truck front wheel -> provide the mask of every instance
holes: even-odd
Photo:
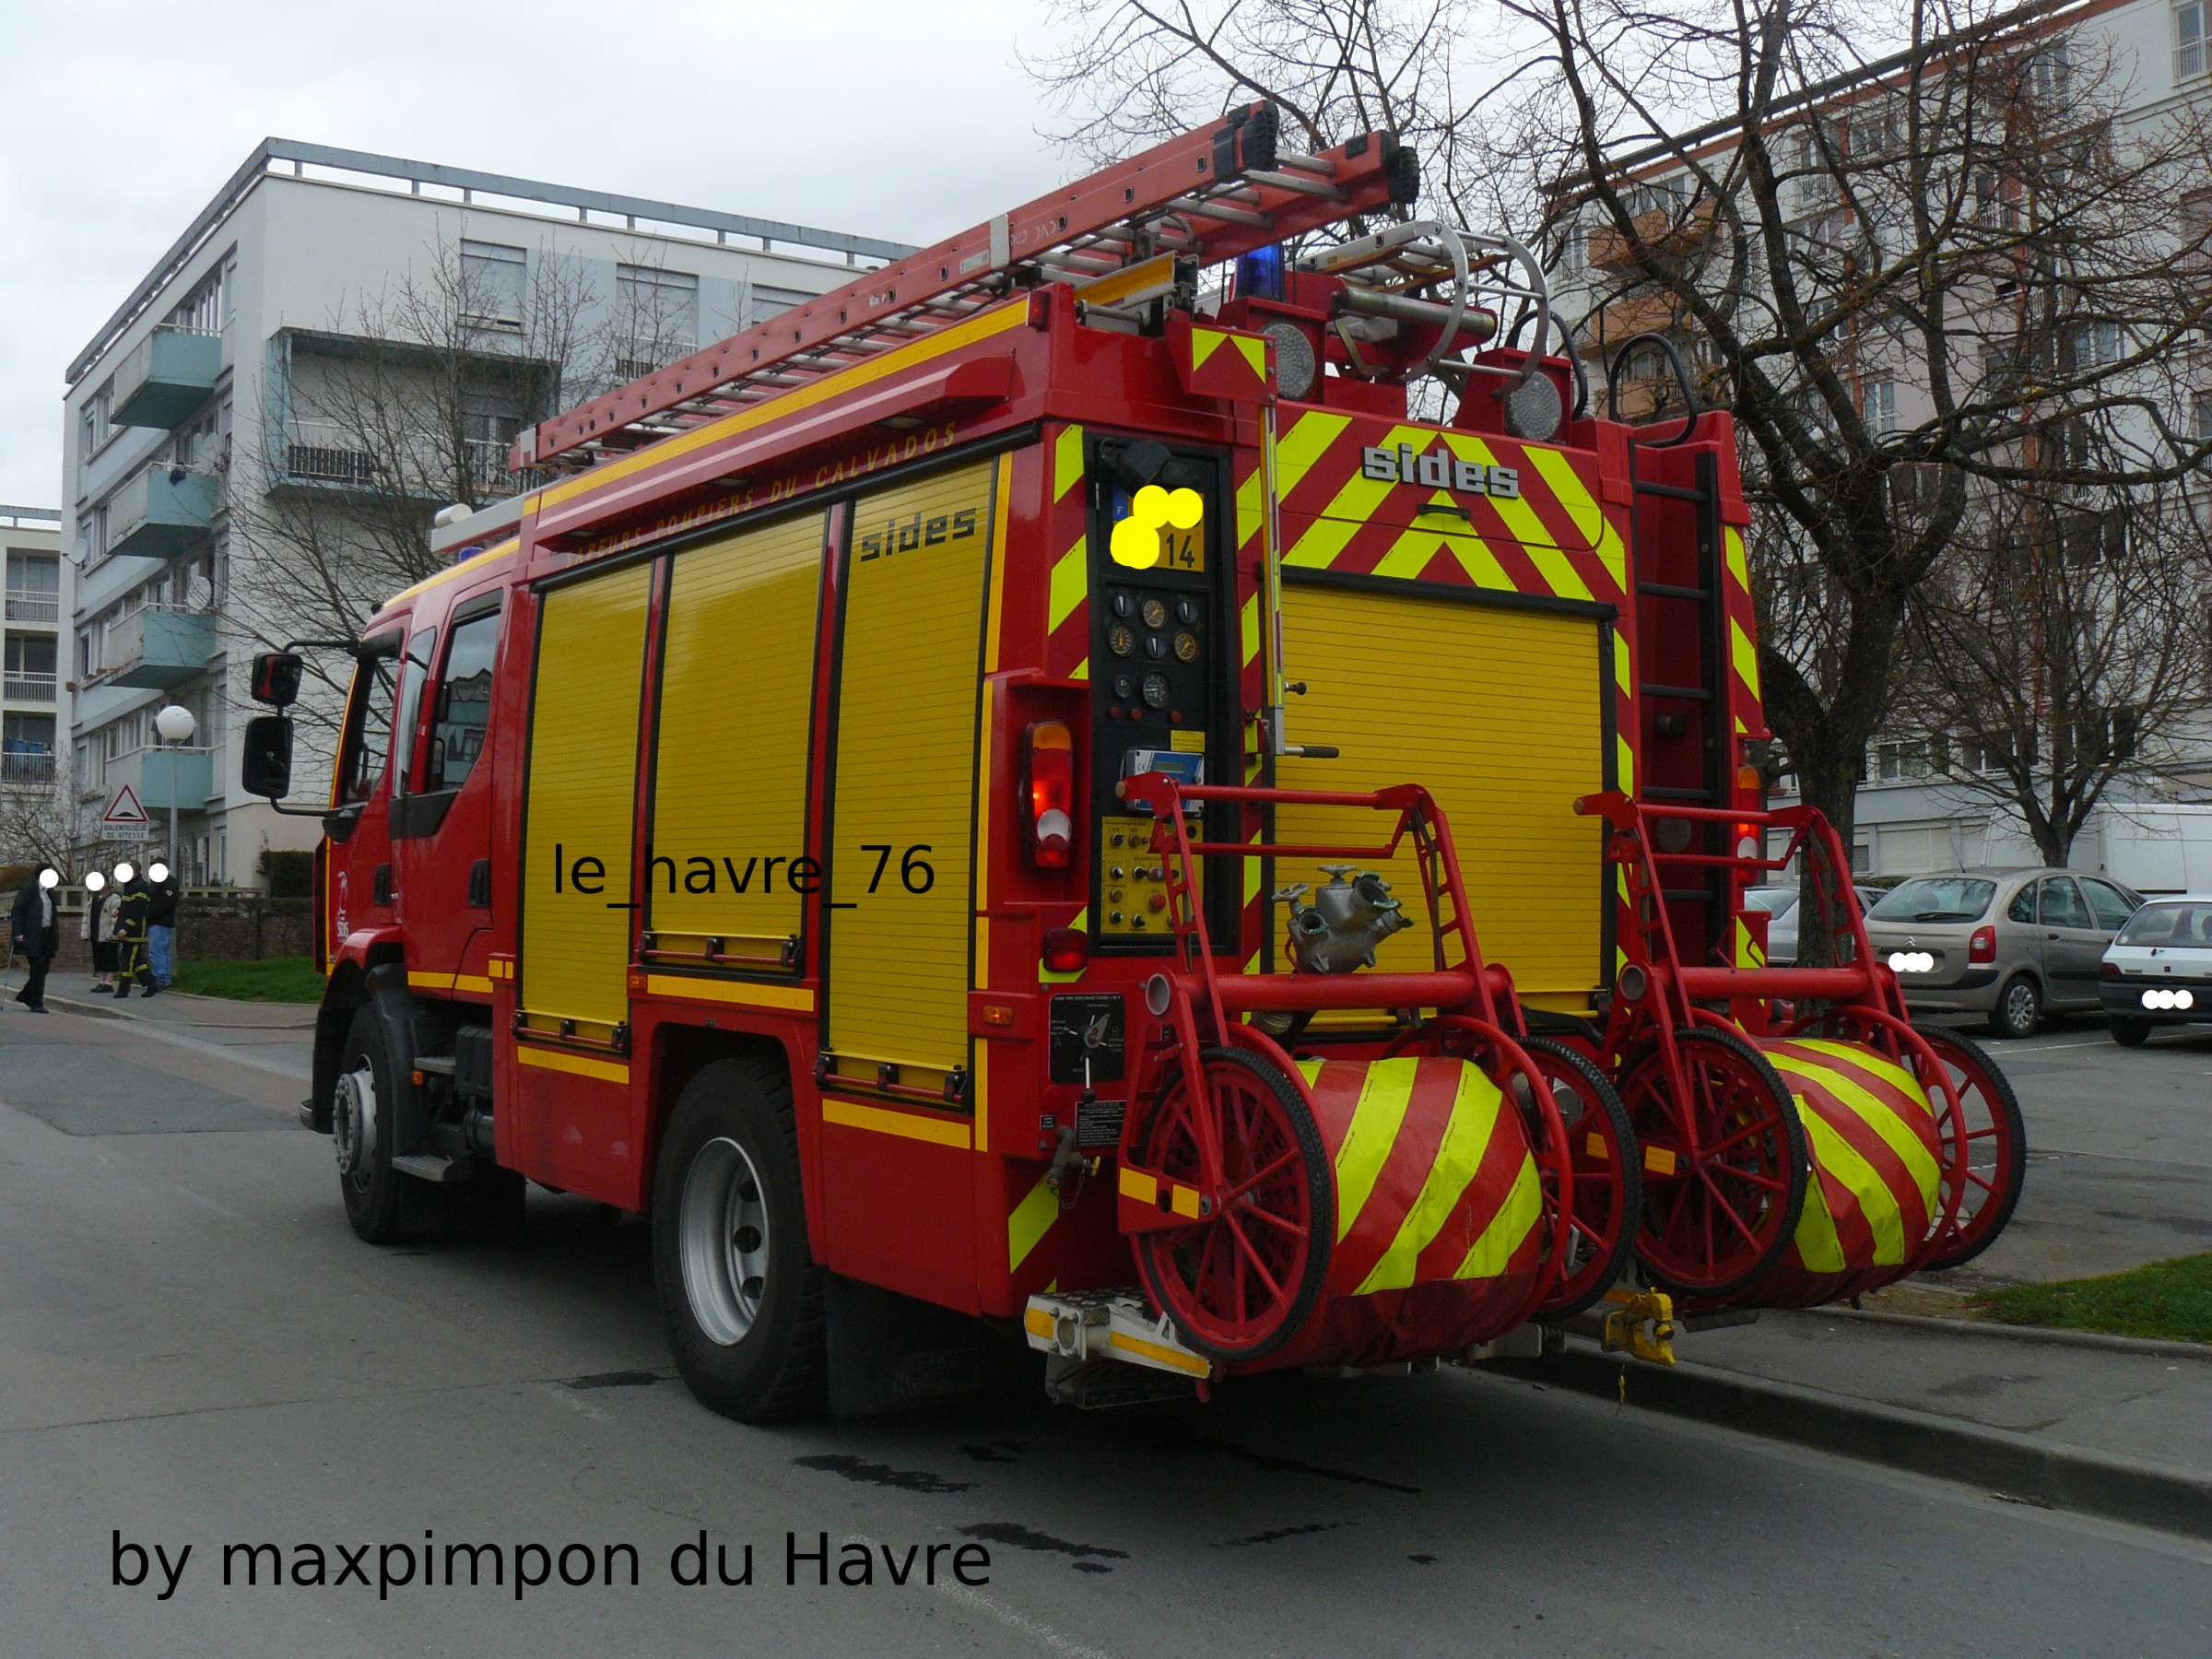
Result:
[[[348,1222],[360,1240],[376,1245],[393,1242],[399,1235],[401,1188],[406,1177],[393,1167],[394,1114],[396,1103],[394,1077],[381,1022],[373,1004],[357,1010],[343,1048],[332,1116],[332,1136],[340,1171],[341,1190]]]
[[[665,1134],[654,1182],[653,1225],[656,1287],[677,1367],[696,1396],[713,1410],[744,1421],[770,1421],[818,1412],[826,1392],[825,1276],[808,1248],[789,1083],[778,1069],[741,1057],[709,1064],[689,1082],[677,1101]]]

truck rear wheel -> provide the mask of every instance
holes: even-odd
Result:
[[[372,1003],[357,1010],[342,1052],[332,1114],[332,1138],[340,1171],[341,1192],[349,1223],[359,1238],[374,1245],[393,1242],[400,1233],[402,1187],[407,1179],[392,1166],[396,1097],[393,1070],[381,1020]]]
[[[663,1140],[653,1191],[653,1245],[657,1289],[676,1365],[695,1395],[712,1409],[743,1421],[770,1421],[818,1412],[826,1394],[827,1342],[823,1273],[809,1253],[789,1083],[780,1071],[763,1063],[736,1057],[708,1065],[690,1081],[677,1102]]]

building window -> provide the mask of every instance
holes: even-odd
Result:
[[[88,460],[107,442],[112,432],[112,415],[113,401],[113,387],[112,380],[100,387],[85,403],[80,413],[81,459]]]
[[[1885,437],[1896,431],[1896,382],[1890,379],[1866,382],[1864,394],[1863,420],[1869,433],[1877,438]]]
[[[229,318],[229,292],[236,265],[227,259],[207,274],[171,312],[166,326],[199,334],[219,334]]]
[[[694,274],[653,266],[618,265],[617,268],[618,331],[623,347],[618,353],[617,373],[635,379],[689,355],[697,348],[699,326],[699,277]]]
[[[460,255],[462,288],[460,310],[464,323],[477,327],[516,333],[522,332],[527,265],[525,249],[464,239]]]
[[[2200,441],[2212,442],[2212,393],[2197,393],[2193,394],[2191,406],[2191,424],[2194,436]]]
[[[2063,366],[2074,371],[2112,365],[2119,360],[2123,348],[2121,325],[2117,321],[2098,320],[2071,324],[2065,334],[2066,361]]]
[[[59,619],[59,560],[53,557],[10,551],[6,560],[6,620],[37,624],[57,624]]]
[[[777,314],[816,298],[807,292],[756,284],[749,288],[747,326],[757,324]]]
[[[2206,0],[2184,0],[2173,6],[2173,76],[2177,83],[2199,76],[2205,72]]]

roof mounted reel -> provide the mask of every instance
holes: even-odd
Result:
[[[1541,265],[1527,247],[1508,234],[1477,234],[1437,220],[1414,220],[1302,256],[1296,269],[1335,278],[1343,285],[1334,302],[1333,352],[1359,378],[1403,384],[1431,374],[1464,399],[1475,374],[1492,378],[1512,435],[1541,442],[1555,435],[1565,414],[1555,384],[1540,369],[1550,324],[1549,289]],[[1457,353],[1499,338],[1500,318],[1514,314],[1508,339],[1517,339],[1530,317],[1535,326],[1517,361],[1465,362]]]
[[[1299,972],[1342,973],[1374,965],[1376,948],[1384,938],[1413,925],[1385,880],[1350,864],[1326,864],[1319,866],[1332,880],[1315,890],[1304,883],[1293,883],[1276,892],[1275,899],[1289,905],[1289,948]],[[1312,904],[1302,902],[1309,890],[1314,894]]]

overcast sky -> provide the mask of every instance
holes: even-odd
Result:
[[[1044,116],[1014,55],[1041,40],[1037,0],[380,0],[371,7],[206,0],[190,5],[0,0],[0,503],[60,506],[61,403],[66,364],[263,136],[277,135],[926,243],[1044,191],[1069,170],[1035,135]]]

